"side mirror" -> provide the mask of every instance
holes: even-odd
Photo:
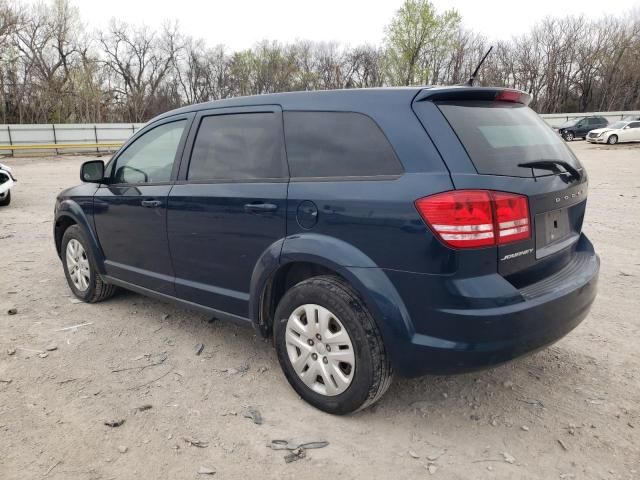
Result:
[[[105,166],[103,160],[92,160],[83,163],[81,167],[80,173],[80,177],[83,182],[96,183],[101,183],[104,178],[104,170]]]
[[[632,128],[628,125],[624,126],[626,127],[623,127],[624,130]]]

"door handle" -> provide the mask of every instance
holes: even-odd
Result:
[[[153,208],[160,207],[162,204],[162,202],[158,200],[143,200],[140,204],[144,207]]]
[[[277,205],[269,203],[265,203],[259,202],[261,203],[253,203],[245,204],[244,207],[245,212],[250,213],[272,212],[277,210]]]

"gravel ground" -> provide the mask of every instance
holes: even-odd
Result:
[[[255,336],[254,332],[126,291],[106,302],[92,306],[74,302],[52,243],[53,198],[62,188],[78,182],[79,156],[4,160],[20,179],[11,206],[0,209],[0,249],[3,265],[0,280],[0,479],[174,479],[209,478],[205,471],[215,471],[215,478],[324,478],[563,479],[640,479],[640,316],[640,248],[640,145],[607,147],[575,142],[571,145],[590,172],[589,209],[584,227],[602,258],[599,296],[589,316],[577,329],[549,349],[498,368],[471,374],[396,381],[376,407],[345,418],[320,413],[299,399],[285,381],[270,343]],[[286,464],[283,452],[266,448],[271,439],[325,440],[331,443],[325,448],[307,451],[304,459]],[[262,425],[247,417],[252,408],[262,413]],[[125,419],[120,427],[107,426],[104,422]],[[199,357],[195,354],[198,343],[205,346]],[[17,308],[17,315],[7,315],[9,308]]]

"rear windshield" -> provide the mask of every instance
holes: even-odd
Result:
[[[510,176],[529,177],[533,175],[532,169],[517,166],[522,163],[541,160],[559,160],[568,162],[579,168],[579,163],[561,138],[531,109],[521,104],[508,102],[480,101],[461,101],[459,102],[439,102],[438,106],[462,143],[479,173]],[[535,176],[548,175],[549,171],[536,170]]]

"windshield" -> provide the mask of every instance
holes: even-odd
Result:
[[[615,123],[614,123],[607,128],[616,129],[620,129],[627,125],[628,122],[620,121]]]
[[[464,146],[478,173],[524,177],[529,177],[533,175],[532,169],[519,167],[521,163],[543,160],[551,161],[556,160],[567,162],[579,169],[580,164],[561,138],[532,110],[526,106],[518,103],[487,101],[459,101],[455,102],[439,102],[438,106]],[[536,176],[549,174],[549,172],[536,171]]]

